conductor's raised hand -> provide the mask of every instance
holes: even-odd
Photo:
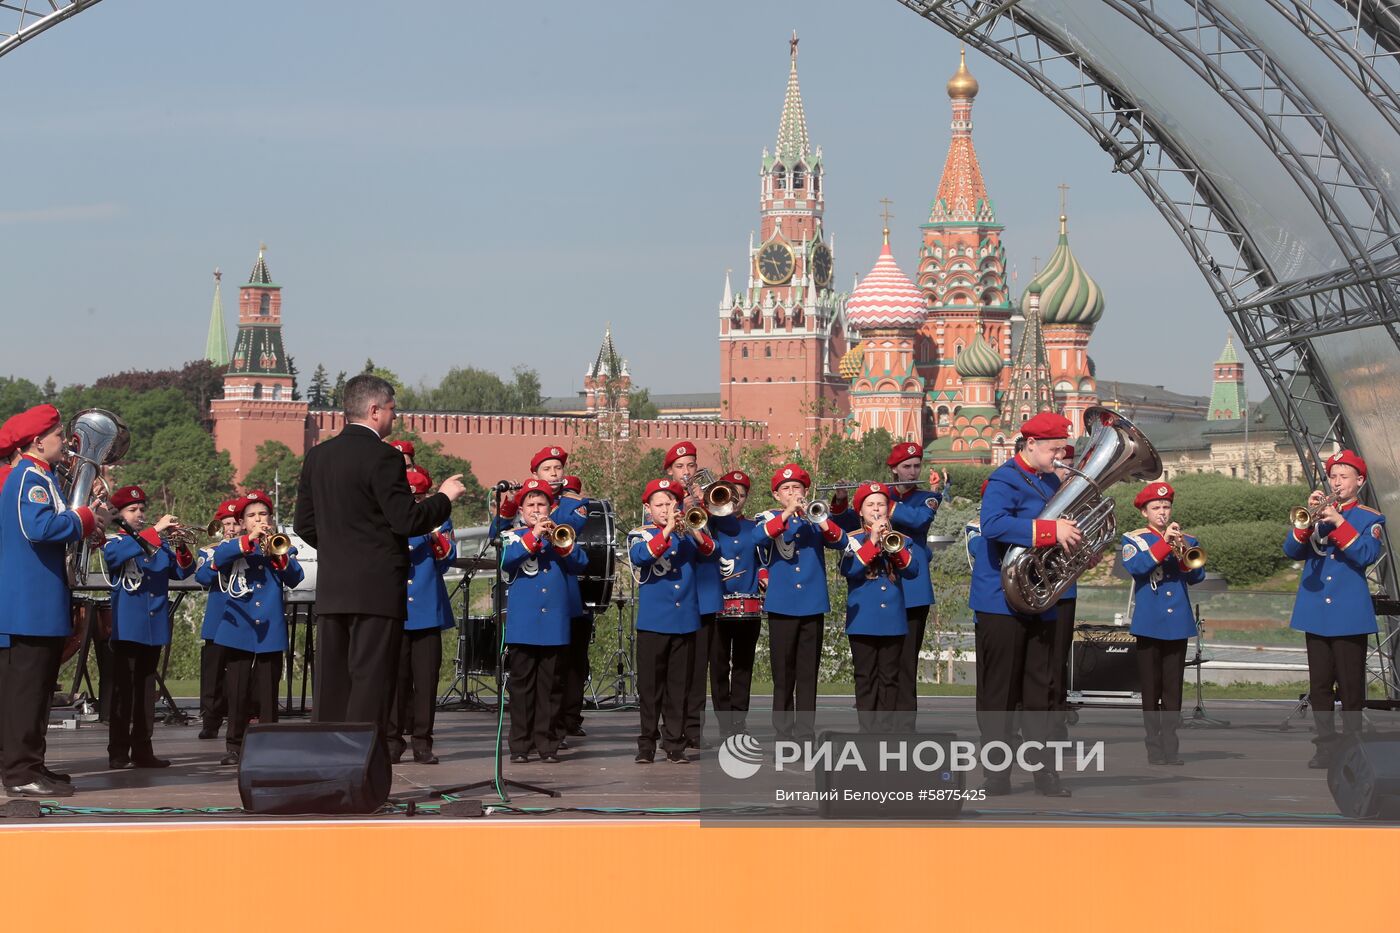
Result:
[[[443,480],[438,491],[442,494],[447,497],[449,501],[454,501],[466,494],[466,488],[462,480],[463,474],[455,474]]]

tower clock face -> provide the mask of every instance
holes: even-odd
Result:
[[[832,257],[829,248],[823,243],[819,242],[813,250],[811,259],[813,276],[816,286],[824,288],[830,285],[832,274]]]
[[[758,270],[761,278],[767,285],[780,285],[789,281],[794,271],[794,255],[792,250],[784,243],[774,242],[763,247],[758,254]]]

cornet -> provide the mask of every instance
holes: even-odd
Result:
[[[711,515],[718,517],[724,517],[734,513],[736,506],[736,496],[734,486],[727,483],[717,482],[705,488],[703,492],[704,509]]]
[[[290,536],[284,533],[278,532],[269,533],[263,532],[257,539],[265,555],[272,557],[283,557],[289,552],[292,546]]]
[[[1323,512],[1329,508],[1337,505],[1339,498],[1334,494],[1327,494],[1319,504],[1314,508],[1305,505],[1292,508],[1289,514],[1290,520],[1294,528],[1301,531],[1307,531],[1312,529],[1320,519]]]
[[[549,526],[545,532],[545,538],[557,548],[566,549],[572,547],[576,539],[576,534],[572,526],[565,524],[559,524],[548,522]]]
[[[891,529],[884,532],[879,539],[880,548],[884,553],[892,555],[898,553],[904,548],[905,536],[897,531]]]
[[[693,507],[680,513],[677,517],[677,524],[683,528],[686,533],[692,533],[706,530],[709,516],[705,509],[698,507]]]
[[[1187,570],[1198,570],[1206,564],[1206,550],[1199,545],[1188,545],[1183,532],[1181,537],[1170,542],[1171,549],[1182,569]]]
[[[177,521],[166,529],[162,537],[166,544],[174,550],[183,549],[192,552],[196,549],[195,533],[191,529]]]
[[[799,506],[801,510],[810,521],[818,524],[826,519],[830,513],[830,504],[825,500],[810,501],[803,499]]]

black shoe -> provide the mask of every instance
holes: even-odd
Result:
[[[690,759],[685,755],[684,750],[677,749],[667,752],[666,760],[673,764],[690,764]]]
[[[109,757],[108,770],[123,770],[131,767],[132,763],[131,759],[124,757]]]
[[[70,784],[73,782],[70,774],[53,771],[46,766],[41,766],[40,771],[43,776],[52,781]]]
[[[413,757],[414,763],[429,765],[435,765],[439,763],[439,759],[435,754],[430,751],[421,753],[415,751]]]
[[[171,766],[171,760],[159,758],[152,755],[150,756],[133,757],[132,764],[137,768],[148,768],[152,769],[165,768]]]
[[[510,762],[516,764],[524,764],[529,762],[529,756],[526,754],[512,754],[510,757]]]
[[[585,737],[587,734],[585,730],[579,725],[568,730],[567,735],[570,737]]]
[[[1175,766],[1181,766],[1185,764],[1185,760],[1177,756],[1168,756],[1170,757],[1165,757],[1161,763],[1166,765]]]
[[[229,752],[223,756],[219,763],[222,765],[238,765],[240,762],[240,754],[235,752]]]
[[[541,753],[540,757],[541,763],[556,764],[561,762],[560,758],[556,753],[550,752],[548,753]]]
[[[36,797],[43,798],[72,796],[75,792],[71,784],[58,781],[53,781],[43,777],[29,783],[15,786],[5,785],[5,794],[9,797]]]
[[[1013,793],[1009,772],[996,772],[986,777],[982,786],[983,791],[987,797],[1007,796]]]
[[[213,739],[217,738],[222,724],[220,723],[205,723],[198,734],[198,739],[205,740]]]
[[[1307,767],[1311,769],[1318,769],[1325,770],[1329,768],[1331,764],[1331,755],[1326,751],[1318,750],[1308,762]]]
[[[1161,765],[1166,764],[1166,758],[1161,752],[1149,752],[1147,761],[1151,765]]]
[[[1062,784],[1058,774],[1054,772],[1041,771],[1035,773],[1033,780],[1036,792],[1042,796],[1048,797],[1065,798],[1072,796],[1071,791]]]
[[[558,743],[557,750],[565,750],[570,747],[565,739],[561,738]]]
[[[650,764],[654,762],[655,752],[645,752],[639,751],[634,758],[634,762],[641,764]]]

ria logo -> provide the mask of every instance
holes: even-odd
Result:
[[[762,746],[752,735],[741,733],[727,737],[718,750],[717,758],[721,768],[727,776],[736,779],[748,779],[760,770],[762,763]]]

